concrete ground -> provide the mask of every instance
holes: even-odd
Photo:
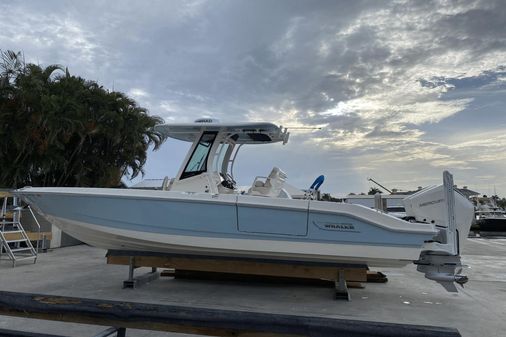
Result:
[[[4,258],[0,263],[0,290],[153,303],[243,310],[252,311],[319,316],[398,323],[444,326],[457,328],[463,336],[504,336],[506,329],[506,239],[472,238],[464,248],[463,260],[469,267],[464,273],[468,275],[470,280],[458,294],[448,293],[438,284],[423,278],[413,265],[401,269],[381,270],[390,278],[387,284],[367,284],[365,289],[351,289],[352,302],[333,300],[333,289],[317,286],[201,280],[187,280],[162,278],[135,290],[122,289],[122,282],[127,276],[127,266],[106,265],[104,256],[106,251],[83,245],[57,249],[41,255],[36,264],[21,264],[15,268]],[[0,316],[0,328],[50,333],[69,336],[90,337],[105,328],[95,326],[15,318]],[[157,332],[127,330],[127,336],[162,336],[177,335]]]

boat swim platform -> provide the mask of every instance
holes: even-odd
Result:
[[[154,280],[159,276],[156,268],[168,268],[173,271],[162,272],[162,276],[169,276],[177,278],[196,278],[218,280],[279,282],[294,282],[316,284],[334,284],[336,299],[350,300],[348,287],[362,288],[362,282],[387,282],[385,274],[370,272],[365,264],[336,263],[332,262],[313,262],[286,260],[277,260],[261,258],[234,257],[222,256],[211,256],[120,250],[109,250],[106,255],[108,264],[129,265],[129,278],[122,283],[125,288],[134,288]],[[152,271],[134,278],[134,270],[140,267],[151,267]]]
[[[209,336],[238,337],[263,337],[300,336],[323,337],[337,336],[418,337],[461,337],[457,329],[443,327],[373,322],[311,316],[263,313],[251,311],[218,309],[176,305],[167,305],[70,297],[41,294],[8,292],[0,291],[0,315],[22,317],[63,322],[90,323],[112,327],[95,336],[108,336],[114,333],[118,336],[126,337],[126,329],[142,329]],[[15,336],[28,336],[20,331],[0,329],[0,335]],[[31,333],[28,337],[48,337],[46,334]]]

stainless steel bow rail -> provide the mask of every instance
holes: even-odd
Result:
[[[108,326],[117,327],[106,330],[112,333],[117,332],[119,336],[125,336],[127,328],[172,332],[213,336],[254,336],[258,337],[295,336],[327,337],[346,336],[384,336],[394,337],[398,336],[409,337],[450,337],[461,336],[457,330],[452,328],[388,323],[317,317],[204,308],[196,307],[140,303],[56,296],[49,295],[0,291],[0,315]],[[43,337],[48,335],[18,332],[14,331],[10,336]]]

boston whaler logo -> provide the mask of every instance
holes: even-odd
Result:
[[[319,222],[313,221],[313,224],[319,228],[325,230],[337,231],[352,232],[359,232],[352,223],[337,223],[323,222]]]

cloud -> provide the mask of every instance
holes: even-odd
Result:
[[[147,6],[140,1],[70,3],[57,1],[0,3],[0,48],[23,50],[28,60],[44,64],[59,63],[68,66],[70,71],[127,93],[153,114],[162,116],[168,121],[191,121],[202,116],[211,116],[226,121],[251,120],[267,120],[293,127],[313,127],[322,129],[298,129],[290,139],[298,150],[319,153],[313,160],[335,175],[334,161],[362,175],[377,169],[387,169],[389,182],[403,184],[409,180],[406,176],[426,166],[434,176],[443,168],[462,170],[465,178],[473,181],[472,171],[484,170],[497,177],[506,167],[493,158],[503,158],[504,139],[499,134],[506,124],[506,117],[500,110],[504,106],[506,45],[503,26],[506,21],[506,8],[501,1],[317,1],[199,1],[154,1]],[[306,172],[312,171],[311,165],[294,161],[289,163]],[[481,138],[484,131],[493,136],[493,142]],[[485,162],[493,163],[492,168],[483,168]]]

